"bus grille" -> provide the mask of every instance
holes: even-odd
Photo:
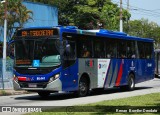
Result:
[[[20,87],[23,88],[46,88],[47,84],[47,82],[35,83],[29,83],[23,82],[19,82]],[[37,86],[35,87],[29,87],[29,84],[33,84]]]

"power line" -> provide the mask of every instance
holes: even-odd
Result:
[[[130,11],[132,11],[132,13],[138,12],[142,14],[144,14],[148,16],[152,16],[155,17],[156,15],[156,17],[160,16],[160,13],[150,12],[143,10],[130,8]],[[126,8],[128,7],[123,7]]]
[[[155,11],[159,10],[160,10],[160,9],[153,10],[143,9],[145,8],[140,8],[136,6],[129,5],[130,7],[130,9],[131,11],[142,12],[145,14],[149,15],[150,16],[157,17],[155,16],[160,16],[160,13]],[[126,6],[127,7],[123,7],[127,9],[128,9],[128,3],[127,2],[122,4]],[[112,0],[114,2],[119,3],[121,2],[119,2]]]

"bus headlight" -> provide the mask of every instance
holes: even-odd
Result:
[[[55,75],[49,79],[49,82],[51,82],[57,79],[58,77],[59,79],[60,74],[57,74]]]
[[[59,78],[60,74],[56,74],[54,77],[55,77],[55,79]]]

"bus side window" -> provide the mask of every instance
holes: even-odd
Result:
[[[78,55],[79,53],[78,57],[85,58],[91,58],[92,56],[92,40],[91,42],[88,38],[87,40],[82,38],[81,38],[78,44],[77,43],[78,47],[77,51],[78,50],[77,52],[79,52]]]
[[[127,58],[136,58],[136,53],[135,50],[136,52],[135,47],[135,42],[133,41],[127,41],[127,50],[126,48],[127,52]]]
[[[152,46],[153,48],[152,43],[145,43],[145,58],[147,59],[151,59],[152,57],[152,48],[153,50]]]
[[[99,40],[95,40],[94,43],[94,57],[97,58],[104,58],[105,57],[105,53],[104,42],[103,43],[101,39],[101,41]]]
[[[126,41],[122,40],[119,40],[118,43],[118,58],[127,58],[126,53]]]
[[[82,57],[90,57],[90,52],[85,46],[83,49]]]
[[[139,57],[140,59],[144,59],[145,57],[145,51],[144,53],[145,49],[144,50],[145,46],[145,43],[138,41],[138,47]]]
[[[111,39],[107,39],[106,42],[106,58],[116,58],[117,52],[117,44],[116,40]]]
[[[68,45],[67,43],[66,48],[64,52],[64,57],[65,59],[69,59],[74,60],[76,56],[75,50],[76,52],[75,42],[71,41],[68,41]]]

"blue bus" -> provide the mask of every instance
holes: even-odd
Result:
[[[15,90],[23,89],[28,91],[37,92],[40,96],[45,97],[50,95],[50,93],[62,91],[67,92],[73,92],[79,96],[86,96],[90,90],[99,88],[104,89],[117,87],[124,88],[128,90],[132,90],[135,88],[135,84],[145,81],[150,80],[154,78],[154,50],[153,46],[154,40],[152,39],[129,36],[127,34],[119,32],[115,32],[101,29],[99,30],[81,30],[71,26],[64,27],[48,27],[40,28],[42,27],[32,28],[25,28],[17,30],[14,36],[14,63],[14,78],[13,82]]]

